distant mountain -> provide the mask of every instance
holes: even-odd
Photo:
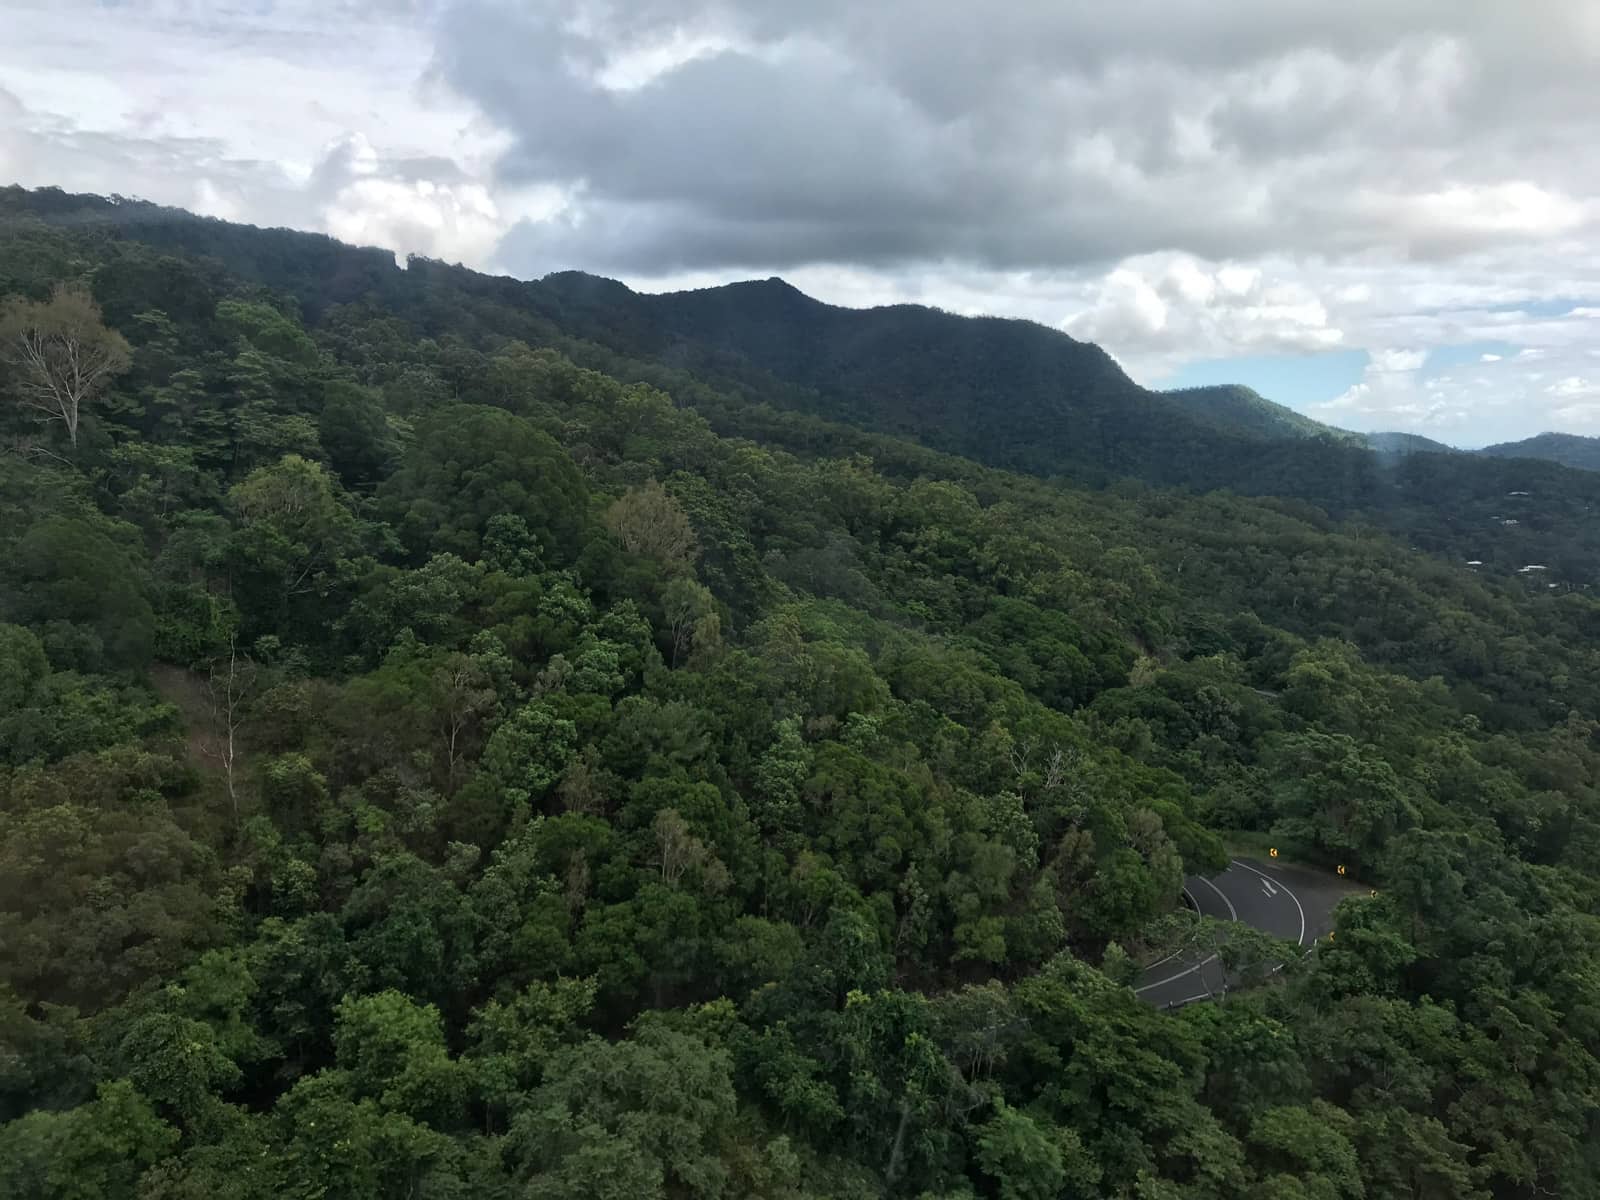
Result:
[[[1361,436],[1317,421],[1264,397],[1245,385],[1229,384],[1167,390],[1161,394],[1221,428],[1269,437],[1329,437],[1345,440],[1359,440]]]
[[[1456,448],[1420,435],[1402,432],[1379,432],[1362,435],[1367,446],[1385,458],[1401,457],[1418,453],[1455,454],[1460,453]]]
[[[965,317],[922,306],[900,305],[861,310],[827,305],[775,278],[678,293],[643,295],[581,273],[563,271],[533,284],[535,302],[564,328],[632,355],[666,361],[699,375],[741,379],[764,399],[1010,469],[1100,483],[1131,476],[1162,485],[1303,496],[1338,505],[1370,493],[1376,460],[1354,439],[1240,389],[1195,389],[1195,394],[1155,392],[1138,385],[1100,348],[1029,320]]]
[[[1476,450],[1464,451],[1416,434],[1397,432],[1364,434],[1365,444],[1386,459],[1422,453],[1469,455],[1500,459],[1538,460],[1586,471],[1600,471],[1600,438],[1552,432],[1547,432],[1523,440],[1492,445]]]
[[[828,306],[776,278],[664,295],[639,294],[618,282],[571,271],[531,281],[493,276],[418,257],[401,269],[388,251],[344,245],[323,236],[237,225],[140,202],[0,186],[0,225],[56,227],[60,234],[29,243],[58,255],[57,276],[71,275],[82,238],[137,241],[157,250],[154,284],[118,265],[97,272],[93,286],[109,321],[120,327],[139,319],[141,305],[188,318],[210,313],[227,293],[218,271],[284,297],[329,339],[369,307],[385,310],[401,343],[469,338],[473,345],[549,347],[611,376],[661,387],[724,432],[781,440],[801,453],[899,455],[900,471],[921,470],[908,444],[988,465],[1097,487],[1131,479],[1155,487],[1275,497],[1309,520],[1357,518],[1444,557],[1518,566],[1537,561],[1576,578],[1600,569],[1600,476],[1551,462],[1460,453],[1415,435],[1350,436],[1299,417],[1243,388],[1207,388],[1169,395],[1140,387],[1100,348],[1029,321],[964,317],[912,304],[861,310]],[[1524,493],[1538,498],[1512,515],[1505,502]],[[0,254],[0,291],[7,290],[10,265]]]
[[[1501,458],[1536,459],[1558,463],[1573,468],[1591,471],[1600,471],[1600,438],[1552,432],[1546,432],[1524,440],[1493,445],[1484,448],[1477,453],[1487,456]]]
[[[1051,475],[1085,467],[1132,475],[1158,469],[1176,447],[1215,437],[1213,422],[1196,420],[1181,406],[1136,385],[1103,349],[1030,321],[964,317],[910,304],[855,311],[814,301],[781,280],[773,279],[642,299],[657,321],[679,339],[743,358],[762,369],[815,392],[819,415],[865,424],[887,433],[910,436],[941,449]]]

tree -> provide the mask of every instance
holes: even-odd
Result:
[[[1036,1120],[1001,1101],[996,1102],[995,1115],[977,1128],[977,1161],[985,1173],[999,1181],[998,1195],[1003,1200],[1051,1200],[1064,1194],[1089,1194],[1099,1177],[1092,1159],[1083,1152],[1076,1133],[1068,1129],[1054,1128],[1046,1121]],[[1070,1184],[1072,1192],[1063,1192]]]
[[[682,657],[692,648],[697,652],[714,650],[720,643],[721,630],[714,599],[709,589],[687,578],[677,578],[667,586],[663,597],[672,644],[671,666],[676,667]]]
[[[127,1079],[100,1084],[95,1101],[66,1112],[37,1111],[0,1128],[0,1194],[20,1200],[135,1200],[141,1172],[171,1152],[179,1138],[178,1131],[160,1119],[149,1103]]]
[[[428,697],[436,726],[446,752],[446,786],[453,788],[469,741],[496,706],[498,698],[488,672],[478,660],[467,654],[453,652],[445,657],[430,675]]]
[[[533,1193],[559,1200],[635,1200],[667,1196],[709,1200],[732,1195],[723,1148],[731,1133],[736,1107],[729,1056],[725,1048],[653,1022],[644,1024],[629,1041],[610,1043],[596,1040],[561,1050],[545,1066],[545,1083],[532,1093],[524,1113],[514,1123],[510,1142]]]
[[[0,784],[0,986],[9,984],[31,999],[98,1009],[150,977],[172,973],[214,937],[233,899],[212,850],[179,822],[163,793],[181,790],[187,770],[179,762],[125,745],[95,754],[80,754],[47,769],[27,768]]]
[[[380,488],[380,507],[413,551],[453,552],[470,562],[478,561],[495,517],[505,515],[520,517],[537,545],[569,556],[577,552],[587,507],[587,486],[569,455],[549,435],[505,410],[469,405],[452,405],[435,411],[418,424],[415,439],[398,469]]]
[[[1361,744],[1348,735],[1313,732],[1282,736],[1273,743],[1268,758],[1276,787],[1280,816],[1274,827],[1274,836],[1318,853],[1326,859],[1360,862],[1381,851],[1388,838],[1416,816],[1405,783],[1389,761],[1373,747]]]
[[[465,1057],[475,1070],[478,1087],[489,1107],[488,1119],[492,1125],[497,1116],[509,1110],[541,1080],[546,1063],[559,1048],[581,1040],[578,1023],[593,1008],[595,993],[594,980],[561,978],[552,983],[535,982],[503,1001],[493,1000],[475,1012],[466,1030],[472,1046]]]
[[[438,1127],[448,1127],[460,1113],[470,1083],[468,1067],[448,1056],[439,1011],[432,1005],[420,1005],[396,991],[388,990],[371,996],[345,998],[336,1012],[334,1036],[338,1065],[349,1075],[351,1091],[358,1098],[374,1098],[385,1112],[398,1112]]]
[[[1349,1139],[1355,1125],[1349,1114],[1323,1101],[1313,1101],[1309,1108],[1277,1107],[1260,1112],[1250,1125],[1249,1140],[1263,1158],[1289,1176],[1308,1182],[1307,1196],[1316,1200],[1341,1200],[1364,1195],[1359,1158]]]
[[[240,1069],[223,1053],[209,1024],[171,1013],[151,1012],[137,1019],[123,1038],[117,1053],[124,1070],[145,1098],[150,1099],[188,1131],[210,1123],[218,1104],[217,1093],[240,1082]]]
[[[656,853],[651,862],[659,868],[662,883],[675,887],[687,871],[697,871],[703,886],[707,891],[720,892],[731,882],[727,869],[703,842],[694,836],[688,825],[675,809],[665,808],[658,812],[654,826]]]
[[[213,663],[208,679],[208,694],[210,705],[211,731],[202,746],[203,752],[216,761],[223,772],[235,830],[239,823],[239,802],[236,769],[240,751],[239,732],[245,720],[247,705],[255,691],[258,672],[255,662],[247,655],[241,656],[238,652],[235,637],[230,637],[226,661],[219,659]]]
[[[78,516],[55,515],[32,524],[12,546],[6,572],[0,576],[0,609],[10,609],[5,615],[38,628],[53,665],[91,671],[142,666],[149,660],[156,618],[147,598],[148,575],[137,549],[128,544],[129,527]]]
[[[7,719],[21,714],[25,709],[35,688],[49,673],[49,663],[39,639],[30,631],[17,625],[0,623],[0,731],[4,731]]]
[[[538,803],[561,776],[577,749],[577,730],[573,722],[560,717],[551,705],[543,701],[536,701],[517,709],[489,738],[482,759],[482,773],[497,786],[512,812]]]
[[[684,508],[653,478],[641,486],[630,489],[606,511],[606,524],[616,534],[626,550],[654,559],[670,570],[686,570],[692,563],[697,551],[695,535]]]
[[[0,354],[9,370],[12,390],[17,402],[49,423],[61,421],[75,449],[84,406],[108,386],[113,377],[127,369],[131,361],[131,350],[123,337],[103,324],[98,306],[87,289],[79,284],[57,284],[46,302],[31,302],[15,296],[0,306]]]
[[[299,1195],[367,1200],[383,1197],[428,1195],[424,1181],[434,1166],[447,1156],[451,1140],[400,1112],[387,1111],[373,1098],[352,1099],[348,1091],[349,1081],[343,1072],[324,1071],[301,1080],[277,1103],[274,1113],[284,1139],[282,1154],[286,1177],[297,1185]]]
[[[324,388],[322,408],[318,418],[318,438],[334,467],[346,484],[352,487],[371,486],[386,475],[400,449],[399,441],[378,400],[366,390],[344,381],[335,381]]]
[[[238,519],[230,550],[240,577],[238,590],[241,606],[254,620],[254,632],[288,633],[290,606],[311,603],[308,598],[325,596],[340,572],[340,563],[359,549],[360,528],[324,467],[292,453],[271,465],[258,468],[228,493],[229,504]],[[326,630],[307,630],[305,636],[324,635]]]

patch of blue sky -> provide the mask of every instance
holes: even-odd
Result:
[[[1567,315],[1575,308],[1593,306],[1597,301],[1593,299],[1556,297],[1536,300],[1528,300],[1488,306],[1484,311],[1522,313],[1532,317],[1545,318],[1561,317]]]
[[[1487,354],[1502,359],[1513,358],[1521,348],[1506,341],[1482,340],[1435,347],[1430,350],[1423,366],[1424,372],[1435,373],[1449,370],[1464,364],[1473,365],[1481,364]]]

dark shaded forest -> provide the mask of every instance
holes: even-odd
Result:
[[[1387,465],[1359,445],[1199,419],[1129,383],[1101,352],[1029,326],[891,309],[854,323],[774,282],[674,306],[583,275],[529,284],[120,201],[0,189],[0,929],[0,1194],[22,1198],[876,1197],[1376,1200],[1600,1195],[1600,602],[1588,592],[1600,539],[1587,515],[1600,479],[1554,465],[1419,453]],[[1316,951],[1250,946],[1227,998],[1158,1013],[1127,986],[1169,944],[1182,880],[1263,839],[1365,884]]]

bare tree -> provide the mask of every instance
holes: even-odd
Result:
[[[1074,748],[1070,756],[1065,748],[1056,743],[1048,761],[1044,786],[1045,791],[1051,791],[1063,785],[1066,781],[1066,770],[1069,765],[1075,765],[1080,756],[1078,751]]]
[[[1031,759],[1035,746],[1035,739],[1030,736],[1012,744],[1008,751],[1011,766],[1017,778],[1020,787],[1025,780],[1030,770]]]
[[[71,465],[70,460],[56,453],[40,443],[36,437],[30,434],[21,434],[8,439],[3,448],[4,453],[10,454],[19,458],[46,457],[64,465]]]
[[[218,763],[224,773],[235,829],[239,823],[239,802],[237,784],[237,769],[240,746],[240,730],[244,722],[246,705],[254,691],[258,672],[253,659],[238,653],[234,639],[230,638],[228,656],[214,662],[208,680],[208,690],[211,706],[211,732],[201,747],[203,752]]]
[[[10,389],[21,406],[35,411],[47,422],[61,421],[74,448],[84,405],[108,385],[112,377],[126,369],[131,361],[130,348],[121,335],[103,325],[100,310],[86,288],[77,284],[57,284],[47,302],[33,302],[14,296],[0,308],[0,356],[8,369]]]
[[[454,787],[467,745],[478,731],[484,718],[494,707],[497,697],[485,670],[468,655],[453,652],[434,673],[431,680],[435,717],[447,757],[447,787]]]
[[[721,893],[731,881],[727,870],[711,849],[693,835],[687,823],[675,809],[667,808],[659,811],[655,824],[657,855],[652,864],[659,867],[662,881],[670,886],[677,886],[687,870],[694,869],[700,871],[702,885],[707,892]]]

